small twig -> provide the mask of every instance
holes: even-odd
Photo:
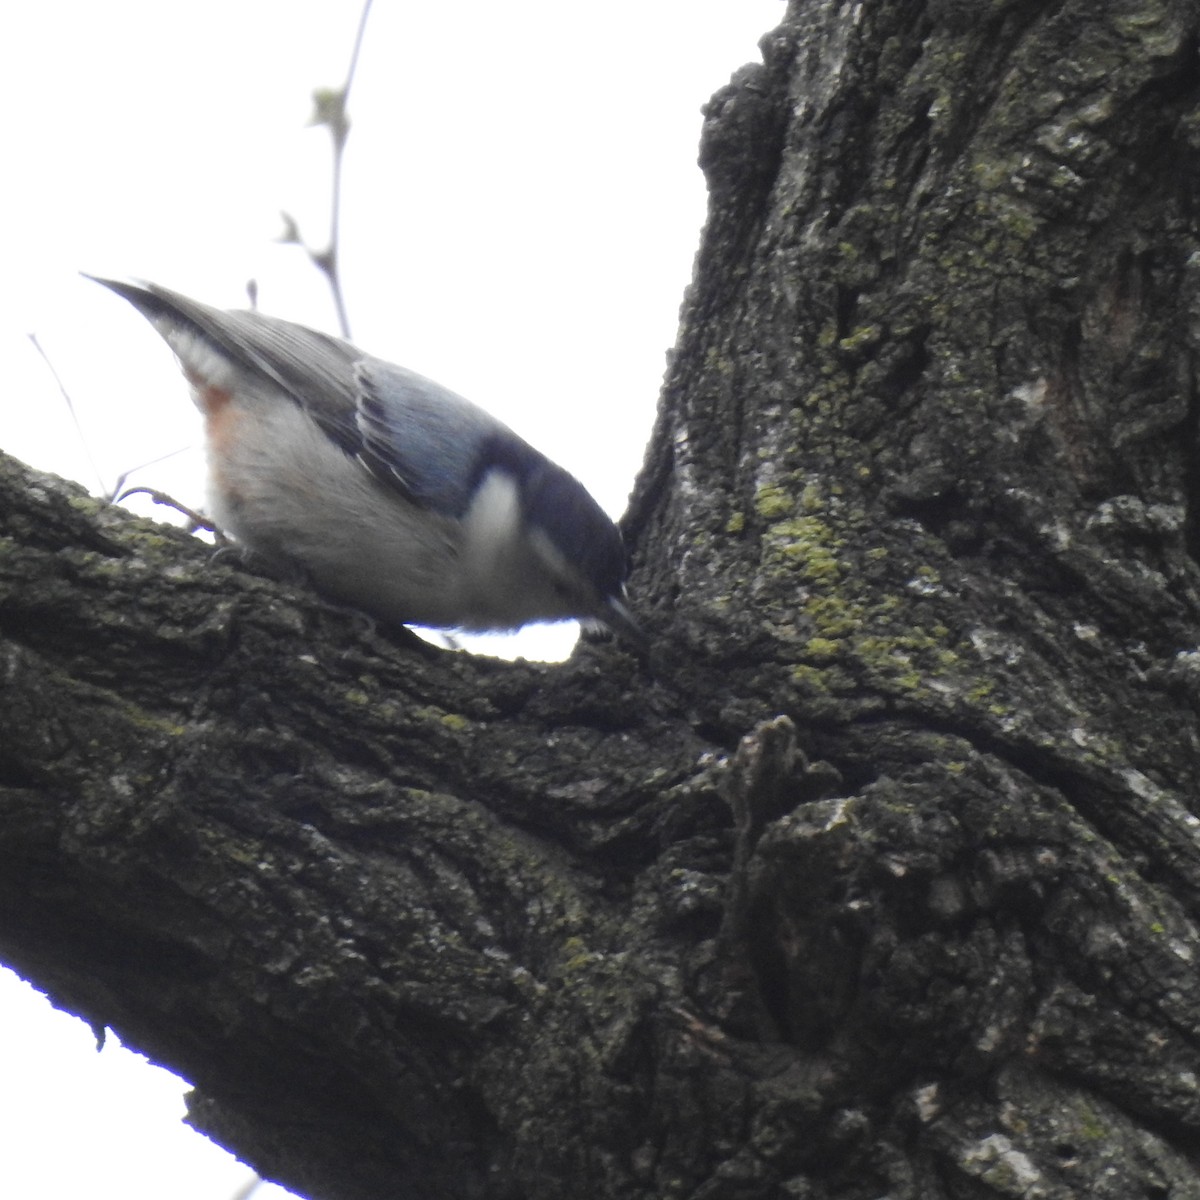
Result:
[[[99,490],[102,495],[107,493],[103,476],[95,460],[83,431],[74,403],[62,380],[35,334],[31,332],[27,335],[31,343],[42,359],[57,385],[64,400],[76,430],[89,465],[99,484]]]
[[[301,245],[313,263],[325,276],[330,288],[342,337],[350,339],[351,331],[339,272],[340,219],[343,157],[350,129],[348,102],[358,63],[372,0],[364,1],[345,81],[340,89],[318,89],[313,93],[314,111],[310,124],[326,126],[330,132],[333,153],[330,228],[325,250],[316,250],[305,242],[295,219],[285,211],[281,215],[286,225],[280,241]]]

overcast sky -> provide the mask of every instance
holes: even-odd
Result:
[[[344,173],[342,267],[354,338],[369,350],[427,374],[490,409],[579,477],[614,517],[619,516],[640,461],[704,212],[704,182],[695,164],[701,105],[742,63],[758,58],[757,39],[783,17],[783,0],[613,0],[598,6],[543,0],[375,2],[351,99],[353,127]],[[131,307],[77,276],[79,271],[155,280],[211,303],[242,307],[252,277],[264,312],[337,331],[324,283],[296,247],[278,244],[281,209],[291,212],[314,244],[323,244],[328,216],[328,136],[307,126],[313,88],[342,83],[357,22],[357,5],[343,0],[212,0],[196,6],[154,0],[65,1],[10,6],[0,57],[7,88],[8,180],[0,198],[7,243],[0,297],[0,364],[7,380],[0,412],[0,449],[101,491],[123,473],[186,446],[192,449],[137,472],[133,480],[203,504],[197,420],[169,351]],[[5,972],[0,975],[0,1195],[131,1200],[228,1200],[250,1176],[246,1168],[180,1125],[183,1084],[111,1043],[98,1055],[91,1032]],[[74,402],[83,439],[28,334],[36,334]],[[565,654],[571,631],[561,630],[533,653]],[[286,1195],[264,1187],[255,1200]]]

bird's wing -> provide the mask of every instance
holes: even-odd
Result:
[[[482,476],[492,465],[505,465],[516,474],[524,467],[523,451],[537,455],[502,425],[469,401],[419,374],[368,355],[344,340],[253,311],[229,311],[211,307],[164,287],[95,279],[132,303],[176,349],[180,331],[198,337],[232,366],[272,382],[304,410],[329,438],[381,482],[411,501],[450,516],[462,517]],[[516,445],[512,463],[497,464],[493,448],[510,440]]]
[[[365,356],[356,366],[357,398],[357,426],[363,442],[357,456],[377,478],[394,486],[424,506],[453,517],[463,517],[485,472],[498,467],[521,479],[540,456],[519,437],[473,403],[433,381],[401,366]]]

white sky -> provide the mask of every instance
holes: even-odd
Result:
[[[756,40],[783,18],[783,0],[613,0],[598,6],[554,0],[419,0],[405,4],[376,0],[351,100],[352,131],[343,180],[342,275],[356,342],[424,373],[489,408],[579,477],[615,518],[621,511],[641,457],[704,212],[704,183],[695,163],[701,104],[743,63],[757,58]],[[78,271],[155,280],[214,304],[245,305],[244,281],[256,278],[263,311],[336,331],[324,283],[297,247],[277,245],[281,208],[294,213],[312,244],[324,244],[328,198],[328,134],[307,127],[312,89],[342,83],[359,11],[349,0],[212,0],[196,6],[156,0],[49,0],[9,6],[0,56],[6,87],[6,181],[0,199],[7,249],[0,284],[0,449],[100,490],[89,453],[109,489],[119,474],[186,445],[193,450],[140,471],[130,480],[203,504],[197,420],[168,350],[130,306],[77,276]],[[0,976],[0,1195],[101,1200],[228,1200],[251,1176],[245,1167],[181,1125],[183,1084],[111,1043],[97,1056],[91,1032],[5,972]],[[28,334],[35,332],[70,393],[87,441],[85,448]],[[561,627],[523,653],[564,654],[573,634]],[[287,1195],[263,1186],[254,1200]]]

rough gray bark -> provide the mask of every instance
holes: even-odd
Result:
[[[1200,1197],[1194,1159],[1200,1132],[1200,814],[1200,597],[1197,429],[1199,10],[1183,1],[810,3],[764,40],[765,67],[743,69],[709,107],[701,153],[713,201],[654,438],[629,516],[637,607],[659,647],[647,670],[613,644],[587,645],[564,667],[499,664],[425,649],[223,562],[192,542],[6,463],[0,479],[0,631],[4,636],[0,784],[0,955],[59,1001],[191,1078],[194,1121],[271,1176],[322,1200],[508,1198]]]

